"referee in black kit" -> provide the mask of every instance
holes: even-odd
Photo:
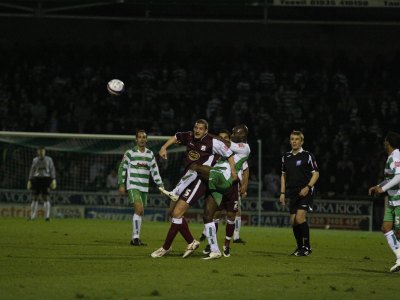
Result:
[[[290,200],[289,208],[290,212],[290,221],[292,225],[295,238],[297,243],[297,247],[291,255],[298,256],[307,256],[311,254],[309,226],[306,220],[307,211],[312,211],[313,199],[315,194],[315,190],[314,186],[319,177],[319,173],[315,158],[313,154],[303,149],[302,146],[304,142],[304,134],[300,131],[291,131],[290,138],[291,151],[285,153],[282,157],[282,164],[281,187],[280,197],[279,201],[282,206],[286,206],[286,195]]]

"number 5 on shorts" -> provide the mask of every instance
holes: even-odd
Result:
[[[186,189],[184,193],[184,197],[188,197],[191,191],[191,189]]]

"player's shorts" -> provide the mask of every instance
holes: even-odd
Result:
[[[383,222],[393,222],[394,225],[393,226],[395,231],[396,231],[400,230],[400,206],[388,206],[385,211]]]
[[[178,199],[182,199],[191,206],[194,204],[203,196],[208,192],[207,186],[200,178],[196,178],[183,192]]]
[[[129,190],[128,191],[129,201],[132,205],[135,203],[140,203],[144,206],[148,205],[147,204],[148,193],[146,192],[142,192],[136,189],[131,189]]]
[[[35,177],[31,179],[32,185],[32,191],[34,195],[38,195],[40,194],[45,195],[49,195],[49,190],[52,179],[51,177]]]
[[[296,214],[297,210],[313,211],[313,203],[315,191],[314,189],[310,190],[308,194],[304,197],[301,197],[298,195],[301,189],[302,188],[296,188],[298,189],[294,189],[288,194],[289,202],[289,208],[290,214]]]
[[[225,210],[228,212],[235,212],[235,213],[239,210],[240,202],[239,187],[239,183],[237,182],[238,183],[233,183],[233,184],[229,189],[228,191],[223,194],[222,201],[218,208],[218,210]]]
[[[211,193],[218,206],[221,204],[223,196],[231,187],[232,185],[232,180],[230,179],[227,180],[222,172],[219,171],[214,169],[211,169],[209,176],[208,186]]]

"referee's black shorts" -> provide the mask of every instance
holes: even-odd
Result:
[[[288,193],[290,214],[296,214],[297,210],[304,210],[308,212],[313,210],[313,203],[315,190],[314,189],[310,190],[308,194],[304,197],[299,196],[299,192],[300,192],[302,188],[297,188],[292,190]]]
[[[50,185],[52,181],[51,177],[35,177],[31,180],[32,184],[32,191],[34,195],[40,195],[38,194],[44,195],[48,195],[49,193]]]

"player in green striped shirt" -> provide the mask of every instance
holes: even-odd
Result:
[[[147,134],[143,129],[136,132],[136,146],[125,152],[124,156],[120,164],[118,172],[118,178],[119,192],[121,195],[125,195],[127,189],[130,202],[134,208],[134,213],[132,221],[133,227],[132,238],[130,244],[133,246],[145,246],[145,244],[140,241],[140,232],[144,207],[147,203],[150,175],[158,187],[163,187],[163,183],[159,173],[159,169],[152,151],[146,147],[147,143]]]
[[[390,272],[400,272],[400,241],[398,235],[400,231],[400,149],[400,134],[390,131],[386,136],[384,142],[384,146],[388,156],[384,172],[385,180],[379,184],[370,188],[369,191],[369,195],[378,194],[387,192],[388,196],[388,200],[382,226],[381,228],[387,240],[388,245],[389,245],[396,257],[396,263],[390,268]]]

